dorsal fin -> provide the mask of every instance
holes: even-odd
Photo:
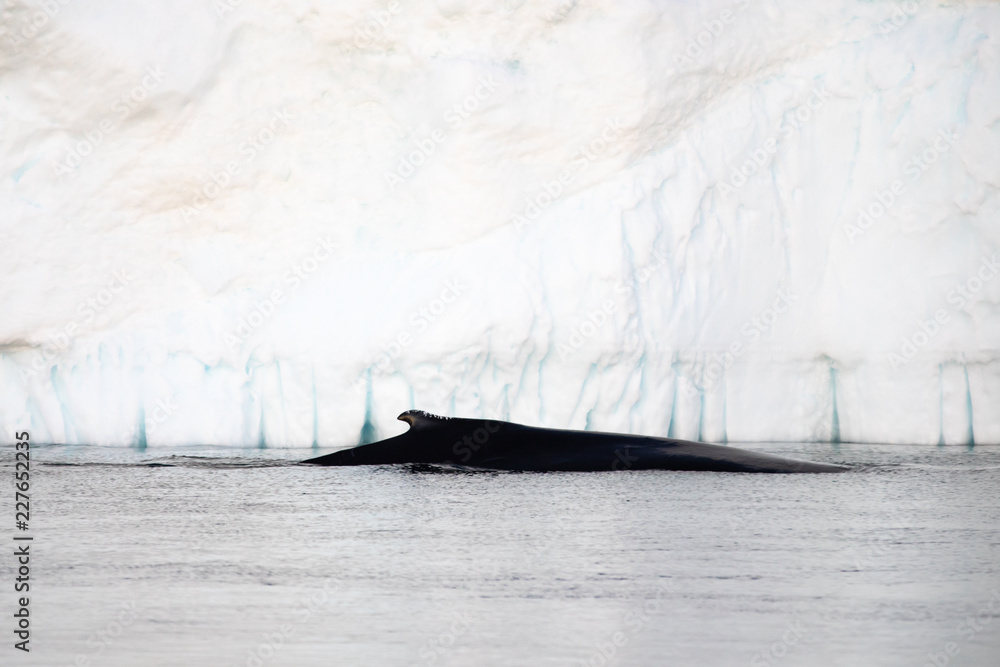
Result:
[[[399,415],[397,419],[408,423],[411,429],[424,428],[436,425],[451,419],[451,418],[432,414],[421,410],[409,410]]]

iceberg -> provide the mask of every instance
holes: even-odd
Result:
[[[273,3],[239,0],[128,3],[12,0],[5,5],[0,48],[0,206],[0,304],[0,441],[28,429],[34,441],[147,448],[185,444],[311,448],[354,445],[403,432],[395,416],[409,408],[552,427],[636,433],[714,442],[781,441],[1000,444],[1000,30],[1000,7],[991,4],[833,1],[820,6],[736,1],[638,3],[562,0],[494,3],[371,1]]]

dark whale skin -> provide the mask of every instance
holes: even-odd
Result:
[[[346,466],[400,464],[447,464],[486,469],[517,471],[579,471],[666,470],[767,473],[811,473],[842,472],[850,469],[844,466],[796,460],[719,445],[657,437],[530,427],[509,422],[443,417],[412,409],[397,417],[411,426],[405,434],[306,460],[302,463],[326,466]]]

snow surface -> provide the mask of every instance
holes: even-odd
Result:
[[[274,446],[344,446],[406,430],[394,417],[411,406],[451,415],[499,417],[538,425],[647,433],[715,441],[766,440],[1000,443],[1000,196],[1000,6],[994,3],[728,1],[336,2],[229,0],[13,2],[4,5],[0,41],[0,304],[0,440],[28,428],[34,440],[147,447],[191,443]]]

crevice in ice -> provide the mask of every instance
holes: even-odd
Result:
[[[841,436],[838,407],[837,398],[837,379],[838,373],[835,366],[831,363],[830,368],[830,387],[832,399],[832,413],[831,436],[830,442],[837,444],[841,443]]]
[[[257,448],[262,450],[267,448],[265,416],[265,408],[263,400],[261,398],[260,405],[259,434]]]
[[[138,419],[136,439],[134,444],[134,448],[141,452],[146,451],[147,447],[146,422],[145,409],[145,401],[144,396],[140,395],[138,414]]]
[[[705,406],[705,392],[703,388],[699,388],[699,411],[698,432],[697,441],[703,441]]]
[[[476,398],[477,402],[476,412],[480,415],[487,416],[491,418],[496,418],[498,408],[498,404],[494,404],[490,410],[487,406],[488,397],[483,388],[483,381],[489,372],[494,382],[496,381],[496,366],[492,359],[492,329],[486,333],[486,350],[484,359],[478,373],[473,375],[471,380],[474,391],[472,395]]]
[[[571,416],[575,416],[580,408],[586,392],[587,387],[596,371],[596,363],[591,363],[587,375],[581,384],[578,394],[577,400],[570,414]],[[588,412],[585,429],[583,430],[590,430],[590,414],[593,410],[593,407]]]
[[[371,372],[367,369],[367,383],[365,403],[365,418],[360,432],[358,445],[362,445],[375,442],[379,439],[373,413],[373,393]]]
[[[544,423],[546,414],[546,404],[544,398],[543,388],[544,374],[544,364],[553,346],[554,341],[550,341],[550,347],[541,358],[538,363],[537,397],[539,408],[539,418],[540,422]]]
[[[635,399],[629,409],[628,416],[629,433],[634,433],[637,428],[637,424],[641,423],[639,416],[644,396],[646,395],[645,378],[645,363],[646,353],[642,352],[637,362],[636,369],[639,375],[637,391],[636,390]],[[624,388],[621,400],[625,398]]]
[[[939,439],[937,443],[939,447],[944,446],[945,443],[943,431],[944,423],[944,393],[943,370],[943,364],[939,364]]]
[[[973,410],[971,392],[967,363],[964,367],[964,374],[966,389],[966,409],[968,422],[967,443],[967,447],[970,449],[974,448],[975,444],[973,421]]]
[[[674,362],[672,365],[674,373],[673,382],[673,392],[670,419],[668,426],[667,435],[668,438],[675,438],[676,408],[677,410],[678,379],[679,377],[677,370],[677,361],[675,356]]]

